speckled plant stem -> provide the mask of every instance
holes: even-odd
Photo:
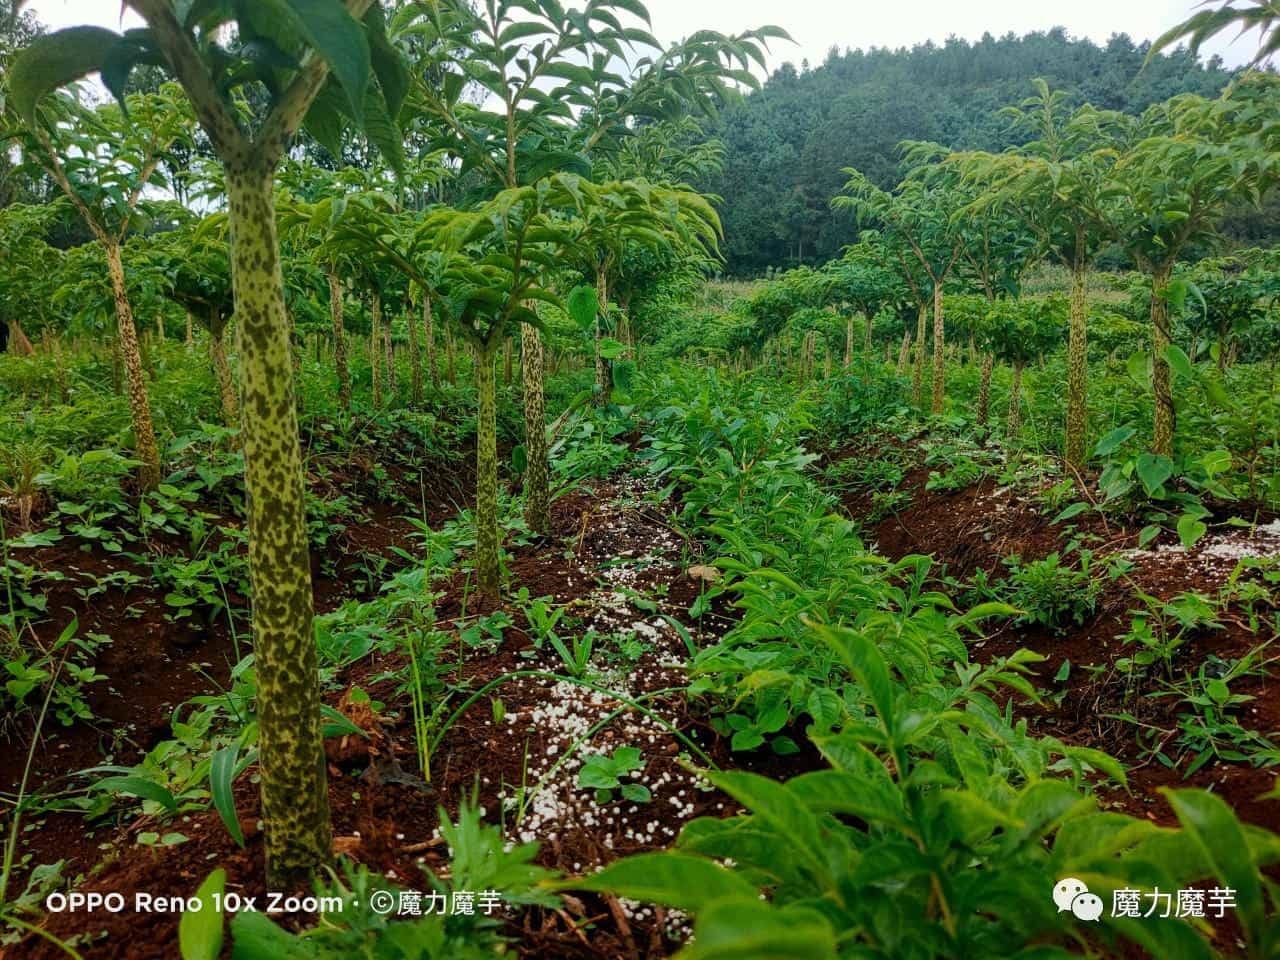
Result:
[[[979,426],[987,426],[989,419],[991,384],[995,358],[993,354],[988,352],[983,354],[982,361],[980,387],[978,397],[976,418]]]
[[[1163,355],[1172,342],[1167,295],[1167,289],[1172,267],[1159,269],[1153,276],[1153,288],[1150,313],[1152,329],[1153,354],[1152,381],[1154,400],[1153,442],[1152,449],[1155,454],[1172,457],[1176,415],[1172,389],[1172,374],[1170,366]]]
[[[320,713],[317,659],[312,625],[313,605],[304,505],[303,471],[293,384],[289,321],[286,310],[273,203],[271,171],[252,168],[227,170],[231,233],[232,271],[240,329],[243,439],[249,527],[249,563],[252,587],[255,666],[258,684],[259,751],[268,887],[274,890],[309,881],[316,868],[331,861],[331,834]]]
[[[921,407],[923,402],[923,383],[927,346],[927,305],[921,304],[918,311],[916,336],[915,341],[915,357],[912,378],[912,402],[914,406]]]
[[[932,413],[941,414],[944,408],[945,386],[945,339],[942,283],[936,283],[934,287],[933,302],[933,311],[934,315],[933,332],[932,409]]]
[[[475,561],[477,585],[481,593],[491,598],[497,598],[500,589],[499,538],[497,515],[496,389],[495,362],[498,338],[492,337],[475,345],[475,379],[478,398],[477,457],[476,557]]]
[[[343,294],[340,281],[335,268],[330,266],[327,270],[334,351],[335,370],[338,382],[338,393],[340,406],[345,410],[349,410],[351,403],[351,389],[346,336],[344,326],[344,311]]]
[[[1073,267],[1070,304],[1068,359],[1067,412],[1065,450],[1066,461],[1079,468],[1084,462],[1087,437],[1087,342],[1085,284],[1084,264],[1078,261]]]
[[[160,480],[160,462],[146,385],[142,359],[134,317],[128,294],[120,247],[111,242],[104,244],[112,290],[117,322],[117,339],[124,368],[126,392],[129,401],[133,431],[135,436],[135,452],[140,465],[138,473],[139,487],[144,491],[154,490]]]
[[[225,425],[229,427],[236,427],[239,421],[238,407],[234,382],[226,353],[224,336],[226,321],[217,307],[211,309],[209,321],[210,340],[209,349],[211,362],[217,381],[222,412]]]
[[[537,328],[529,324],[521,324],[521,355],[527,460],[525,480],[525,519],[531,531],[542,536],[547,535],[550,529],[549,510],[549,468],[546,431],[544,380],[545,365],[542,338]]]

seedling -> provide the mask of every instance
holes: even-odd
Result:
[[[632,778],[645,767],[641,751],[634,747],[618,747],[611,757],[604,754],[596,754],[587,758],[579,772],[578,787],[594,790],[597,803],[605,804],[614,801],[614,792],[618,791],[621,799],[636,803],[647,803],[653,798],[649,789]]]

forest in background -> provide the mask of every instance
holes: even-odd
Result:
[[[1019,135],[999,112],[1033,94],[1031,80],[1041,76],[1072,102],[1134,114],[1182,92],[1214,97],[1235,74],[1217,58],[1201,61],[1183,48],[1157,56],[1143,69],[1149,46],[1120,33],[1101,46],[1056,27],[1048,32],[983,38],[975,43],[952,37],[940,46],[931,42],[904,49],[833,49],[823,64],[785,64],[773,73],[761,90],[725,107],[706,132],[724,143],[723,169],[699,185],[722,198],[720,210],[725,230],[725,272],[731,276],[755,276],[770,268],[825,262],[856,239],[856,227],[847,213],[832,210],[828,202],[844,183],[843,167],[855,167],[884,189],[899,180],[898,144],[909,139],[934,141],[955,149],[1000,150],[1019,143]],[[1239,209],[1223,228],[1228,238],[1247,245],[1266,244],[1276,237],[1274,206],[1259,210]]]

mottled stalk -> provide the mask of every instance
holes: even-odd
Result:
[[[989,421],[991,385],[995,359],[993,353],[983,353],[982,361],[980,387],[977,402],[977,425],[985,427]]]
[[[371,367],[371,378],[372,400],[374,408],[381,408],[383,404],[383,389],[380,356],[382,351],[381,334],[381,297],[376,291],[372,294],[370,311],[371,327],[369,350],[369,356]]]
[[[351,403],[351,387],[348,360],[347,342],[344,326],[344,304],[341,286],[335,267],[331,265],[326,270],[329,291],[335,367],[338,384],[338,394],[340,406],[344,410],[349,410]]]
[[[395,351],[392,336],[391,322],[389,321],[383,325],[383,338],[385,353],[389,399],[393,404],[398,391],[398,373],[395,358]]]
[[[544,377],[545,371],[544,349],[540,332],[533,325],[521,324],[521,371],[524,407],[527,460],[525,479],[525,519],[531,531],[540,536],[547,536],[550,530],[549,509],[549,465],[546,432]]]
[[[602,345],[607,324],[608,310],[608,283],[606,271],[602,269],[597,270],[596,282],[598,305],[598,315],[594,330],[595,372],[596,404],[603,406],[608,402],[612,389],[612,374],[609,362],[602,354]]]
[[[116,314],[118,341],[125,377],[125,382],[135,440],[135,452],[140,464],[138,475],[139,487],[144,491],[154,490],[160,481],[160,462],[145,380],[143,364],[132,308],[129,299],[120,248],[116,243],[104,243]]]
[[[1087,339],[1084,263],[1077,262],[1073,267],[1070,303],[1068,358],[1067,406],[1065,456],[1068,463],[1078,468],[1084,464],[1087,438]]]
[[[914,362],[912,378],[912,403],[917,407],[921,407],[923,403],[923,382],[927,348],[927,305],[921,304],[918,311]]]
[[[477,484],[475,568],[478,589],[485,596],[496,599],[500,589],[499,538],[497,514],[496,389],[495,359],[497,350],[496,336],[476,344],[473,352],[475,363],[474,374],[478,398],[477,446],[476,453],[476,480]]]
[[[446,323],[445,330],[446,362],[446,377],[451,385],[456,385],[456,350],[454,338]]]
[[[1024,361],[1019,360],[1014,363],[1007,422],[1008,436],[1015,440],[1019,438],[1021,427],[1021,392]]]
[[[421,363],[421,354],[417,324],[411,315],[406,314],[406,323],[410,361],[411,385],[411,401],[414,406],[421,406],[423,399],[423,381]]]
[[[422,293],[423,298],[422,311],[422,316],[429,374],[433,389],[438,391],[440,386],[437,356],[434,318],[430,292],[424,289]]]
[[[237,427],[239,416],[235,387],[225,348],[224,333],[226,320],[215,306],[211,311],[209,322],[210,341],[209,346],[210,359],[217,383],[224,424],[229,427]]]
[[[1172,456],[1176,414],[1172,390],[1172,371],[1165,357],[1165,352],[1172,342],[1167,295],[1167,288],[1172,268],[1162,268],[1153,274],[1153,288],[1150,312],[1153,339],[1152,382],[1154,401],[1153,443],[1152,451],[1159,455]]]
[[[935,414],[941,414],[944,408],[945,390],[945,362],[946,350],[944,326],[943,295],[941,282],[934,285],[933,302],[933,339],[932,400],[931,410]]]
[[[251,165],[246,169],[227,169],[233,279],[239,328],[244,453],[259,733],[258,740],[268,888],[278,890],[309,882],[316,870],[333,859],[320,710],[318,667],[312,624],[313,606],[304,500],[303,470],[293,383],[289,319],[286,312],[270,170]]]

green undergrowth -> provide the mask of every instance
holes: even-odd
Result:
[[[566,885],[663,903],[695,914],[697,927],[683,958],[771,957],[820,958],[1047,957],[1108,953],[1127,940],[1157,957],[1216,957],[1203,922],[1105,916],[1086,925],[1054,906],[1051,889],[1061,877],[1078,877],[1107,905],[1118,889],[1173,890],[1204,880],[1235,890],[1243,939],[1250,957],[1272,957],[1280,942],[1276,910],[1280,889],[1261,869],[1280,858],[1280,838],[1239,821],[1220,797],[1197,789],[1164,791],[1179,828],[1168,828],[1107,809],[1093,790],[1099,777],[1126,784],[1123,766],[1105,754],[1032,734],[1013,704],[1036,696],[1025,673],[1041,656],[1023,651],[984,667],[970,662],[966,646],[989,618],[1016,615],[1014,607],[991,602],[965,610],[928,586],[929,560],[916,556],[892,564],[870,552],[807,470],[814,456],[801,445],[814,420],[812,401],[751,378],[701,379],[669,375],[651,382],[651,401],[642,405],[651,473],[666,480],[682,501],[681,522],[714,544],[723,577],[714,590],[741,610],[741,621],[693,660],[690,688],[737,748],[793,752],[805,736],[822,757],[820,768],[783,782],[739,770],[704,774],[745,810],[735,817],[697,819],[685,827],[674,850],[631,857]],[[1002,689],[1015,692],[1002,710],[994,698]]]

